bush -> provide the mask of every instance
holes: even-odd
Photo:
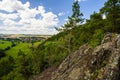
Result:
[[[5,51],[10,49],[9,45],[8,47],[5,48]]]
[[[95,30],[95,32],[90,42],[90,44],[93,48],[101,43],[101,42],[103,38],[104,34],[103,30],[99,29]]]
[[[6,55],[3,49],[2,51],[0,48],[0,59],[3,57],[7,56]]]
[[[0,77],[1,77],[8,74],[9,72],[13,70],[14,66],[14,59],[10,56],[8,57],[2,58],[0,61]]]

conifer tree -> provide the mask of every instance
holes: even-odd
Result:
[[[80,7],[79,2],[80,1],[76,0],[75,1],[72,6],[72,14],[69,18],[68,16],[68,21],[62,26],[62,30],[61,28],[57,28],[55,29],[59,31],[71,29],[79,25],[83,22],[84,19],[82,19],[83,14],[80,12]]]
[[[120,30],[120,0],[108,0],[104,5],[104,6],[101,10],[101,12],[105,14],[108,21],[110,25],[108,25],[112,27],[112,31],[115,32],[117,31],[117,33],[119,29],[119,33],[120,32],[119,28]]]
[[[68,17],[68,21],[66,25],[65,23],[65,27],[69,28],[73,28],[77,26],[78,25],[83,22],[83,19],[81,18],[83,15],[80,11],[80,7],[79,2],[80,1],[76,0],[75,1],[72,6],[72,12],[73,12],[71,17]]]

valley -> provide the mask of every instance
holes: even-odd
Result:
[[[7,56],[11,56],[15,58],[17,58],[17,56],[20,50],[21,51],[22,51],[27,54],[31,52],[31,48],[37,48],[40,44],[42,42],[48,38],[52,36],[48,35],[31,35],[33,34],[29,35],[23,34],[22,35],[18,34],[0,34],[0,50],[1,50],[5,52]]]
[[[0,61],[0,80],[119,80],[120,78],[120,0],[80,0],[62,0],[56,1],[58,0],[40,0],[36,1],[32,0],[25,2],[21,2],[25,0],[2,0],[0,3]],[[57,2],[61,2],[58,6]],[[63,5],[65,2],[65,6]],[[53,7],[52,9],[49,7]],[[61,8],[67,9],[65,10]],[[51,4],[56,3],[57,4]]]

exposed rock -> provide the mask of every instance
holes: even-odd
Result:
[[[103,44],[107,42],[111,42],[112,40],[112,33],[109,33],[107,32],[104,37],[101,43]]]
[[[52,75],[51,80],[120,80],[120,35],[114,35],[110,33],[107,33],[101,43],[102,44],[93,49],[87,44],[83,46],[77,51],[73,53],[70,54],[60,65],[57,70],[52,73]]]
[[[51,67],[45,70],[41,73],[40,74],[33,77],[32,80],[50,80],[52,74],[51,74],[55,69],[56,71],[56,67]],[[31,79],[30,78],[30,80],[31,80]]]

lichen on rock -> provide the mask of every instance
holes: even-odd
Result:
[[[68,56],[60,65],[57,70],[53,72],[53,74],[51,78],[51,80],[119,80],[120,78],[120,36],[119,34],[115,36],[111,33],[106,33],[103,40],[102,39],[101,45],[98,46],[93,49],[87,44],[83,45],[80,49],[73,53]]]

